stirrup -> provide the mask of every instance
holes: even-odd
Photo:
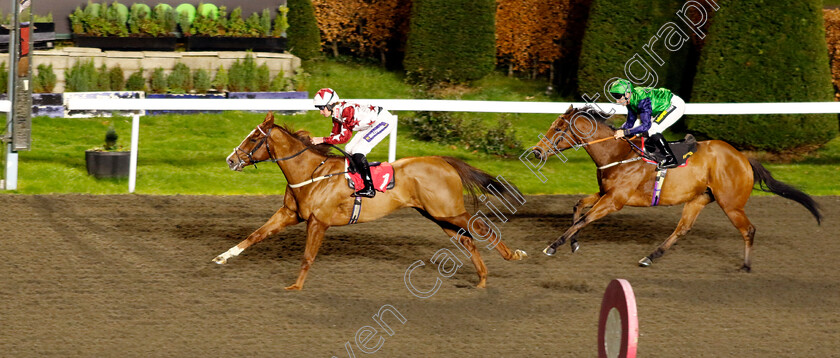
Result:
[[[353,193],[351,196],[358,196],[362,197],[373,198],[374,197],[376,193],[374,189],[370,187],[365,187]]]

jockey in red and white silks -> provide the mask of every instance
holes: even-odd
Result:
[[[330,144],[344,144],[351,138],[353,132],[358,132],[346,146],[345,151],[349,154],[362,154],[366,155],[383,139],[393,130],[395,117],[381,107],[341,101],[334,106],[332,113],[333,127],[330,136],[324,138],[324,142]]]
[[[341,144],[350,141],[345,147],[345,151],[349,154],[365,184],[364,188],[353,194],[357,196],[373,197],[375,193],[366,156],[375,146],[391,133],[395,126],[396,117],[381,107],[356,103],[341,101],[335,91],[327,87],[318,91],[313,100],[315,107],[319,109],[321,115],[332,118],[333,126],[330,136],[312,138],[312,144],[326,143],[331,144]],[[353,132],[359,133],[353,138]]]

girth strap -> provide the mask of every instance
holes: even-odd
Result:
[[[351,216],[348,225],[357,223],[361,210],[361,201],[362,203],[361,197],[357,196],[356,196],[354,200],[354,204]]]

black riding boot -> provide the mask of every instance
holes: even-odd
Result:
[[[675,156],[668,145],[664,137],[661,133],[657,133],[649,137],[649,138],[659,151],[665,155],[665,159],[658,164],[658,168],[672,168],[677,166],[678,164]]]
[[[359,196],[371,198],[375,196],[375,192],[370,172],[370,167],[368,163],[364,154],[357,153],[352,155],[356,170],[360,175],[364,183],[364,188],[357,190],[352,196]]]

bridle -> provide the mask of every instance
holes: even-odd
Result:
[[[288,160],[298,156],[309,149],[309,146],[306,146],[301,150],[296,153],[286,157],[279,158],[275,158],[268,144],[267,144],[270,134],[274,127],[270,127],[267,132],[263,131],[258,125],[256,129],[265,136],[259,140],[259,141],[251,150],[250,152],[246,152],[238,147],[234,147],[234,153],[244,153],[252,165],[257,168],[256,164],[263,162],[276,162]],[[260,160],[254,160],[253,155],[264,143],[266,146],[266,150],[268,154],[268,159]],[[246,166],[246,164],[238,154],[236,157],[239,162],[240,167]]]
[[[608,164],[597,168],[600,169],[604,169],[619,164],[627,163],[639,160],[643,158],[650,160],[653,160],[653,158],[627,138],[623,137],[622,139],[630,145],[632,151],[636,152],[638,157]],[[571,131],[573,134],[577,142],[582,142],[582,143],[574,145],[568,148],[560,149],[560,152],[564,151],[570,148],[577,147],[579,148],[602,142],[613,138],[607,137],[588,142],[584,142],[580,136]],[[564,139],[567,133],[570,122],[566,121],[567,125],[564,129],[555,128],[555,131],[559,132],[559,136],[555,135],[556,139],[551,144],[553,148],[557,148],[560,141]]]

